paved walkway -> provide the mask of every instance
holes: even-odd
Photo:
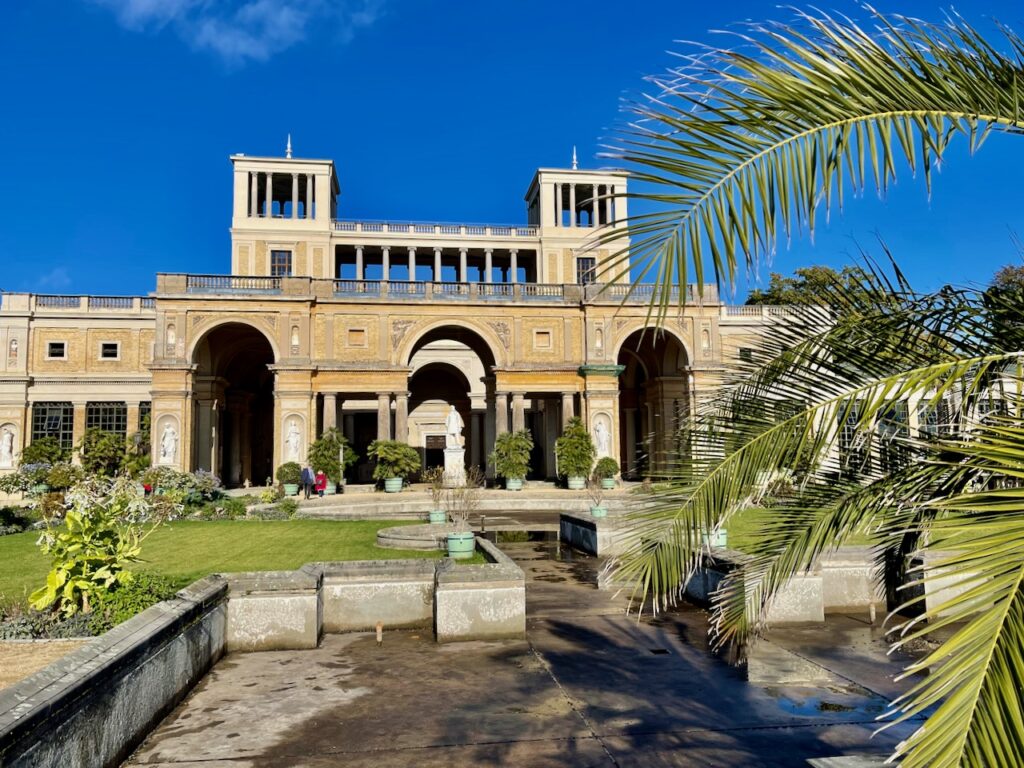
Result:
[[[731,667],[707,653],[707,621],[704,612],[687,607],[650,622],[623,616],[622,605],[594,587],[594,559],[558,559],[555,544],[502,545],[525,569],[528,579],[528,638],[526,642],[435,644],[429,631],[387,633],[380,649],[370,635],[328,635],[318,650],[232,655],[223,660],[136,753],[129,765],[168,768],[218,768],[456,766],[803,766],[807,757],[887,751],[906,730],[870,738],[875,719],[897,690],[891,680],[900,662],[887,659],[879,631],[854,617],[832,617],[826,628],[778,630],[758,646],[746,670]]]

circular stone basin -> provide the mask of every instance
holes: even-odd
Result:
[[[447,535],[458,530],[457,526],[451,523],[443,524],[425,524],[389,527],[378,530],[377,535],[377,545],[384,548],[427,550],[447,548]]]

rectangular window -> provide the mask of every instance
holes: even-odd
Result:
[[[48,342],[47,347],[47,359],[66,359],[66,342]]]
[[[754,356],[752,348],[741,347],[738,351],[739,360],[746,363],[752,363]]]
[[[288,250],[271,250],[271,276],[278,277],[292,276],[292,252]]]
[[[584,285],[594,283],[596,279],[595,270],[596,272],[596,259],[593,257],[578,257],[576,265],[577,267],[577,284]]]
[[[71,449],[73,445],[73,405],[69,402],[39,402],[32,405],[32,427],[31,438],[33,442],[44,437],[53,437],[57,439],[63,449]]]
[[[839,438],[838,442],[840,462],[840,471],[842,476],[849,479],[854,479],[870,471],[870,456],[867,443],[867,434],[857,429],[861,419],[862,407],[860,401],[846,404],[837,416],[839,423]]]
[[[89,402],[86,407],[86,429],[97,429],[125,436],[127,432],[127,405],[123,402]]]
[[[950,435],[952,425],[951,422],[952,416],[950,412],[949,402],[947,398],[943,398],[933,403],[929,400],[922,400],[918,406],[919,431],[922,438],[933,439]]]
[[[909,450],[906,441],[910,434],[909,425],[908,405],[906,401],[898,401],[882,414],[877,423],[876,428],[880,437],[879,454],[879,460],[882,470],[888,473],[897,471],[905,467],[909,461]]]
[[[100,358],[103,360],[118,360],[120,357],[120,346],[119,342],[102,342],[100,346]]]
[[[137,426],[138,431],[149,427],[152,408],[151,402],[141,402],[139,406],[139,422]]]

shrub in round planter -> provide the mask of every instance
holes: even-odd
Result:
[[[301,483],[301,466],[296,462],[286,462],[278,467],[276,474],[277,481],[283,485],[285,496],[296,495],[299,491],[299,487]]]
[[[567,423],[562,435],[555,442],[555,452],[559,473],[567,478],[567,486],[573,490],[583,490],[586,486],[586,479],[590,475],[596,451],[589,433],[579,417],[574,417]]]
[[[496,475],[506,479],[506,490],[520,490],[529,468],[530,455],[533,447],[532,435],[526,429],[515,432],[506,432],[497,437],[494,448],[490,458],[495,468]]]
[[[602,487],[607,490],[615,488],[615,477],[619,472],[619,467],[616,461],[610,457],[604,457],[599,459],[594,469],[594,477],[600,481]]]
[[[403,442],[394,440],[376,440],[368,447],[368,455],[376,461],[373,473],[373,479],[384,481],[385,492],[396,492],[401,490],[404,479],[418,471],[420,467],[420,459],[419,454],[415,449]]]

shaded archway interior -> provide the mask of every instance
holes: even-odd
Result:
[[[239,486],[247,483],[262,485],[273,475],[274,417],[274,374],[268,367],[274,363],[273,350],[267,338],[257,329],[242,323],[228,323],[212,330],[197,344],[193,358],[196,368],[193,378],[193,468],[214,472],[229,486]]]
[[[678,424],[690,411],[689,360],[683,344],[673,334],[647,329],[637,330],[624,341],[618,354],[617,363],[625,367],[619,378],[619,415],[621,468],[623,476],[630,479],[640,479],[670,466],[681,447],[678,440]]]

